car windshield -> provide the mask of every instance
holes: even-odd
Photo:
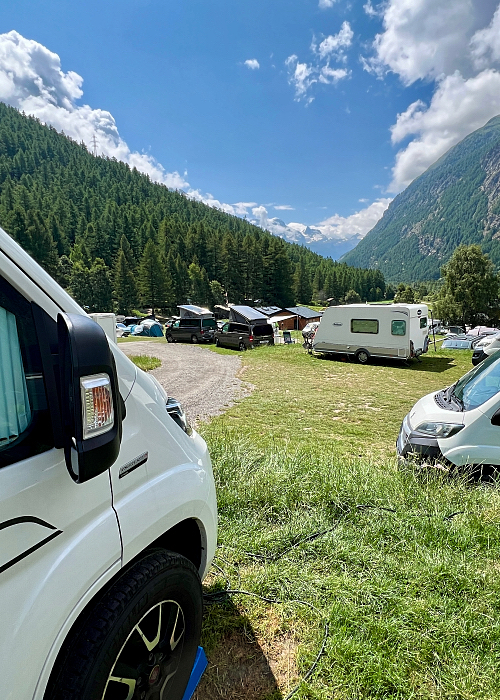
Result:
[[[471,345],[471,341],[466,339],[448,339],[443,342],[442,347],[446,349],[446,348],[465,349],[470,349]]]
[[[464,411],[471,410],[483,404],[489,399],[500,391],[500,350],[498,350],[461,378],[454,387],[453,394],[462,405]]]

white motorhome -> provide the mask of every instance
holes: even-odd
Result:
[[[352,356],[360,363],[365,364],[373,357],[407,360],[428,351],[428,307],[424,304],[400,304],[382,305],[352,304],[350,305],[328,307],[325,311],[313,340],[312,350],[322,354],[340,353]]]
[[[400,459],[406,460],[410,458],[426,462],[437,462],[450,467],[469,467],[488,475],[500,468],[500,351],[498,350],[486,358],[454,384],[441,391],[428,394],[418,401],[404,418],[397,441],[397,452]]]
[[[217,535],[217,511],[211,462],[205,442],[188,424],[180,405],[169,397],[157,381],[133,365],[92,319],[0,228],[0,700],[106,700],[148,698],[183,700],[198,658],[202,615],[202,581],[213,558]]]

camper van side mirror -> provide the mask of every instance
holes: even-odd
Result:
[[[115,362],[106,336],[102,328],[89,317],[73,314],[59,314],[57,319],[59,352],[61,409],[63,425],[65,459],[68,470],[73,479],[79,483],[83,483],[107,470],[117,459],[120,447],[122,431],[122,401],[119,393]]]
[[[491,424],[496,426],[500,426],[500,409],[498,409],[493,415],[491,419]]]

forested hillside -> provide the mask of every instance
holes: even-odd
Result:
[[[450,150],[395,198],[382,218],[357,246],[343,257],[344,262],[362,267],[371,267],[381,270],[389,281],[407,282],[439,279],[441,266],[448,261],[459,244],[479,244],[484,252],[489,254],[497,270],[500,266],[500,115],[489,121],[484,127],[472,133]]]
[[[239,218],[190,199],[185,194],[151,182],[147,176],[123,163],[91,154],[85,144],[79,144],[54,130],[0,102],[0,225],[17,241],[85,307],[92,311],[115,311],[126,314],[140,305],[168,310],[188,300],[201,304],[254,300],[284,306],[332,297],[340,299],[352,288],[365,300],[382,299],[385,289],[384,276],[378,271],[355,269],[322,257],[301,246],[288,243]]]

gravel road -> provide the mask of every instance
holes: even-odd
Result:
[[[142,355],[158,357],[162,362],[161,367],[151,371],[170,396],[180,400],[192,425],[196,427],[200,423],[220,414],[237,400],[251,393],[253,386],[241,380],[242,364],[239,355],[221,355],[201,346],[176,343],[172,344],[160,342],[139,341],[135,342],[120,343],[120,348],[126,355]]]

